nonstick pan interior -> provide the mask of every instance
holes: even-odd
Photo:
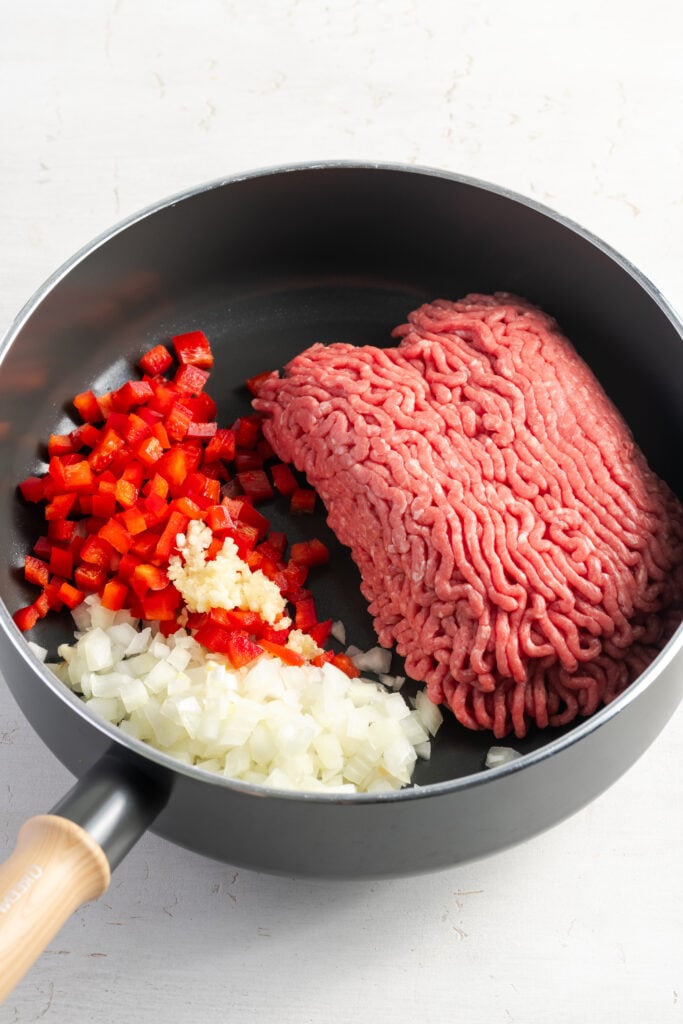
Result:
[[[210,337],[217,359],[209,390],[218,403],[218,420],[225,424],[250,408],[243,380],[263,370],[277,368],[314,341],[391,345],[390,332],[418,304],[438,297],[457,298],[470,291],[513,291],[552,312],[617,403],[655,469],[683,494],[683,468],[679,456],[683,427],[683,348],[675,320],[649,284],[604,246],[538,207],[481,184],[438,173],[341,165],[257,175],[207,188],[158,208],[105,239],[52,284],[5,351],[0,371],[0,529],[5,540],[0,551],[0,589],[9,611],[31,599],[17,569],[37,532],[37,517],[15,497],[16,481],[43,468],[44,442],[50,433],[70,430],[69,396],[86,389],[106,390],[122,382],[143,350],[180,332],[200,328]],[[362,648],[374,644],[372,625],[360,593],[358,571],[324,524],[324,512],[292,523],[277,501],[263,511],[292,538],[320,535],[331,548],[332,559],[311,584],[322,616],[344,620],[349,640]],[[415,780],[421,787],[481,772],[491,736],[466,730],[449,718],[434,744],[432,760],[420,764]],[[41,622],[34,638],[52,650],[71,633],[68,619]],[[36,727],[75,773],[88,753],[61,743],[39,719]],[[523,752],[539,749],[560,735],[559,730],[538,731],[514,745]]]

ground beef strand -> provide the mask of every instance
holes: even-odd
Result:
[[[425,681],[432,701],[447,703],[464,726],[523,737],[531,726],[562,725],[611,701],[646,667],[680,621],[683,590],[683,509],[666,484],[653,474],[621,418],[590,371],[549,316],[515,296],[500,292],[492,296],[471,294],[457,303],[440,300],[416,309],[393,333],[401,344],[388,350],[344,344],[314,345],[288,364],[284,377],[269,377],[254,404],[268,416],[263,431],[278,455],[304,471],[326,506],[329,524],[357,562],[380,644],[397,647],[412,678]]]

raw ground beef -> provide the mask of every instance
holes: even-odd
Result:
[[[279,456],[303,470],[326,506],[330,527],[353,554],[381,645],[396,645],[411,677],[426,681],[431,700],[447,703],[464,726],[491,729],[496,737],[525,735],[531,723],[561,725],[614,699],[649,663],[680,620],[683,595],[683,509],[668,487],[652,473],[623,421],[591,373],[550,317],[515,296],[500,292],[494,296],[470,295],[457,303],[440,300],[417,309],[394,333],[401,344],[389,349],[338,344],[312,346],[266,382],[253,405],[267,415],[265,434]]]

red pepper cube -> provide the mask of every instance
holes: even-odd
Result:
[[[256,450],[240,450],[235,452],[234,464],[236,473],[238,473],[261,469],[263,466],[263,460]]]
[[[287,542],[286,534],[283,532],[270,531],[267,536],[267,541],[270,547],[275,551],[276,551],[279,557],[283,556],[286,548]]]
[[[178,610],[182,603],[182,596],[172,584],[161,590],[155,591],[150,590],[142,600],[143,618],[152,621],[165,621],[175,619]]]
[[[146,474],[145,469],[141,463],[134,459],[129,461],[123,471],[122,478],[133,484],[139,491],[146,478]]]
[[[188,517],[188,520],[192,520],[203,519],[205,514],[205,509],[188,497],[182,496],[173,500],[169,505],[169,511],[177,511]]]
[[[58,594],[61,601],[70,609],[72,609],[79,605],[85,598],[85,592],[72,585],[67,581],[63,581],[59,588]]]
[[[143,509],[143,513],[148,529],[160,523],[166,519],[169,507],[167,501],[157,493],[153,492],[144,498],[142,503]]]
[[[264,470],[252,470],[245,472],[237,473],[237,479],[244,492],[256,502],[267,500],[274,496],[274,492]]]
[[[294,515],[307,514],[311,514],[314,512],[316,500],[316,492],[312,489],[298,487],[292,494],[290,500],[290,514]]]
[[[48,536],[42,536],[38,537],[32,549],[33,554],[36,558],[49,563],[49,560],[52,548],[52,543],[49,537],[49,525],[48,527]]]
[[[189,425],[186,435],[188,440],[209,441],[217,433],[217,423],[214,421],[196,421],[192,420]]]
[[[236,527],[236,523],[226,506],[221,504],[210,506],[206,511],[206,522],[213,534],[221,534]]]
[[[249,449],[255,448],[261,437],[263,417],[257,414],[242,417],[237,420],[233,427],[236,435],[236,443],[239,448]]]
[[[183,392],[193,395],[201,393],[209,377],[209,373],[197,366],[190,364],[183,364],[179,368],[174,376],[173,381],[178,389]]]
[[[278,377],[279,375],[277,371],[265,371],[253,376],[245,381],[245,385],[249,392],[254,396],[256,396],[262,388],[266,381],[274,377]]]
[[[277,491],[284,496],[290,496],[298,487],[298,483],[294,475],[290,466],[284,463],[278,463],[270,467],[270,470],[274,485]]]
[[[172,339],[173,345],[178,362],[182,365],[191,365],[209,370],[213,366],[214,360],[209,341],[202,331],[195,331],[176,336]]]
[[[178,534],[184,533],[189,521],[187,517],[178,511],[172,511],[156,546],[154,554],[155,559],[162,563],[167,563],[171,555],[177,548],[177,539]]]
[[[125,446],[122,437],[111,428],[105,427],[97,444],[88,457],[88,461],[92,469],[96,472],[101,472],[107,468],[112,462],[114,458]]]
[[[112,394],[112,405],[115,410],[122,412],[128,412],[134,407],[146,404],[154,395],[152,388],[148,382],[143,380],[129,380]]]
[[[85,540],[80,551],[80,557],[81,561],[100,567],[108,567],[110,564],[114,548],[108,540],[103,537],[90,534]]]
[[[112,611],[116,611],[120,610],[126,606],[128,589],[124,582],[116,579],[107,581],[103,589],[101,595],[101,602],[104,607]]]
[[[102,568],[85,563],[76,567],[74,574],[74,584],[81,590],[88,592],[99,592],[105,585],[107,581],[107,576],[106,571]]]
[[[63,435],[51,434],[49,438],[47,447],[49,456],[71,454],[78,450],[74,445],[72,434]]]
[[[134,592],[141,598],[149,591],[160,591],[169,586],[169,580],[165,571],[159,567],[149,563],[142,563],[136,566],[129,580],[129,585]]]
[[[192,414],[180,401],[176,401],[163,422],[169,438],[174,441],[181,441],[186,437],[189,428],[192,422]]]
[[[322,668],[324,664],[332,662],[335,656],[335,652],[331,650],[327,650],[311,659],[311,664],[317,667]]]
[[[71,550],[67,548],[61,548],[56,545],[51,549],[49,564],[49,570],[52,575],[57,575],[67,579],[71,579],[73,572],[73,554]]]
[[[203,422],[215,420],[217,409],[216,402],[205,391],[197,395],[191,395],[187,394],[183,396],[183,404],[191,411],[194,422]]]
[[[196,501],[204,507],[217,504],[220,500],[220,481],[195,470],[187,478],[182,488],[181,492],[184,496],[189,497]]]
[[[318,623],[314,599],[309,596],[298,599],[295,603],[295,624],[296,628],[306,632]]]
[[[160,421],[151,425],[151,429],[152,435],[158,439],[163,449],[165,450],[171,448],[171,441],[167,431],[163,423]]]
[[[103,519],[107,519],[113,516],[116,511],[116,500],[114,494],[105,493],[92,495],[90,506],[90,513],[95,516]],[[81,497],[81,511],[85,512],[83,505],[83,497]]]
[[[331,632],[332,624],[332,619],[329,619],[322,622],[318,622],[308,630],[308,634],[315,642],[320,647],[324,647],[328,640]]]
[[[263,653],[263,648],[250,639],[249,635],[244,631],[237,630],[229,633],[227,655],[235,668],[240,668],[252,661]]]
[[[40,614],[34,605],[29,605],[19,609],[13,613],[13,619],[18,628],[23,632],[31,630],[36,624],[40,618]]]
[[[47,530],[47,536],[49,540],[55,543],[69,543],[73,540],[76,528],[76,522],[66,519],[57,519],[49,522]]]
[[[49,578],[49,567],[46,562],[32,555],[26,555],[24,561],[24,576],[27,582],[43,587],[47,585]]]
[[[59,494],[55,495],[45,508],[44,517],[49,522],[66,518],[75,506],[77,497],[75,493],[69,494]]]
[[[44,590],[45,597],[46,597],[49,609],[56,612],[60,612],[64,607],[63,602],[59,596],[59,589],[63,581],[61,577],[53,576]]]
[[[138,489],[130,482],[121,477],[116,483],[114,494],[115,500],[125,509],[131,509],[136,502],[138,497]]]
[[[227,655],[228,653],[230,630],[212,621],[206,619],[195,629],[194,638],[197,643],[201,644],[209,650],[213,652]]]
[[[91,423],[84,423],[72,431],[70,436],[72,440],[73,450],[77,452],[84,448],[94,448],[97,444],[101,435],[101,431]]]
[[[136,567],[144,562],[142,558],[129,552],[121,557],[117,572],[118,578],[127,585]]]
[[[132,537],[121,523],[114,518],[110,518],[98,531],[99,538],[108,541],[114,549],[121,554],[125,554],[130,548],[132,544]]]
[[[20,493],[25,500],[36,504],[45,498],[45,477],[29,476],[18,485]]]
[[[143,512],[136,506],[127,509],[120,514],[121,521],[130,535],[134,537],[148,530],[148,522]]]
[[[232,429],[217,429],[213,437],[209,442],[204,452],[204,461],[208,463],[214,462],[220,460],[229,462],[233,460],[235,455],[236,442],[235,433]]]
[[[150,436],[142,441],[133,449],[134,453],[141,463],[149,468],[157,462],[164,454],[164,450],[158,439],[154,436]]]
[[[149,561],[153,554],[160,535],[156,530],[144,530],[138,533],[130,530],[133,535],[133,544],[129,552],[144,561]]]
[[[360,676],[360,671],[352,661],[350,657],[342,653],[338,653],[333,656],[332,663],[350,678],[356,678]]]
[[[133,449],[143,440],[151,435],[151,427],[141,416],[136,413],[132,413],[123,416],[124,424],[120,427],[119,432],[127,445]]]
[[[143,372],[153,377],[163,373],[172,365],[173,359],[171,354],[167,348],[161,344],[157,344],[143,355],[139,360],[138,365]]]
[[[95,423],[103,421],[106,417],[102,409],[97,397],[92,390],[88,390],[76,395],[72,401],[82,419],[86,422]]]

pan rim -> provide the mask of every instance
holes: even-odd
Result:
[[[612,702],[555,739],[507,764],[448,780],[388,792],[344,794],[273,789],[211,773],[183,763],[129,735],[93,713],[81,699],[67,688],[36,656],[15,624],[4,601],[0,600],[0,625],[19,656],[53,693],[99,732],[134,755],[193,779],[247,795],[328,804],[370,804],[432,798],[476,787],[533,767],[573,746],[606,725],[650,687],[683,646],[683,622],[663,649],[640,676]],[[625,257],[603,240],[570,218],[536,200],[510,189],[481,179],[434,167],[388,162],[331,160],[269,166],[246,171],[204,182],[149,204],[101,232],[67,259],[37,288],[12,321],[0,342],[0,365],[20,331],[47,296],[74,268],[108,242],[134,225],[157,213],[203,194],[244,181],[299,172],[344,170],[390,172],[439,178],[491,193],[526,207],[558,223],[597,248],[633,278],[665,315],[683,341],[683,323],[674,309],[652,281]]]

